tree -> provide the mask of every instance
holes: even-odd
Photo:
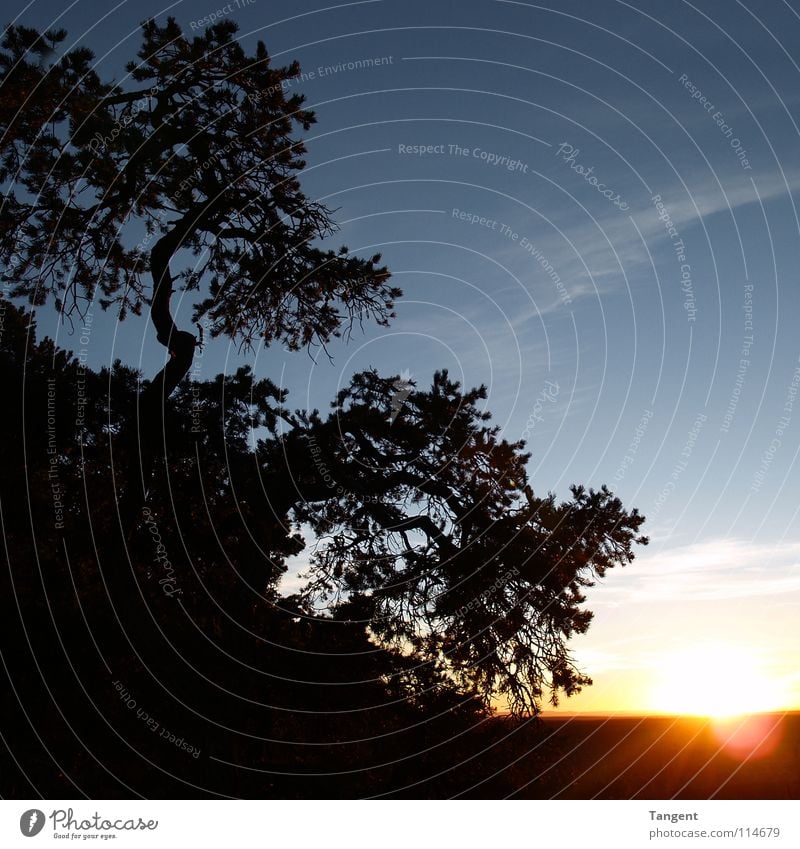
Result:
[[[587,680],[570,664],[568,636],[589,626],[580,593],[593,576],[631,558],[630,543],[643,518],[625,513],[609,494],[578,490],[564,506],[529,492],[521,444],[505,443],[482,410],[483,389],[464,392],[443,373],[428,391],[414,391],[366,371],[336,398],[330,417],[285,411],[286,395],[243,369],[232,375],[183,385],[167,403],[168,462],[157,464],[147,508],[130,540],[116,532],[116,494],[133,470],[114,468],[116,445],[136,411],[137,374],[119,363],[97,373],[37,334],[25,312],[1,300],[0,377],[20,415],[2,417],[0,503],[8,568],[1,571],[0,640],[12,685],[0,713],[25,769],[3,772],[7,795],[25,795],[28,780],[48,795],[63,795],[75,782],[91,796],[232,794],[250,797],[462,793],[497,773],[496,795],[508,795],[522,780],[499,772],[519,759],[518,735],[526,725],[488,722],[487,704],[505,694],[519,713],[535,713],[546,687],[568,692]],[[301,596],[281,597],[277,586],[289,558],[306,548],[296,522],[308,522],[318,540],[309,588]],[[204,748],[200,761],[163,744],[123,703],[112,683],[117,677],[157,721]],[[561,788],[551,762],[538,762],[524,780],[547,768],[548,778],[539,791],[547,797]],[[89,750],[112,769],[109,776],[85,759]],[[231,773],[225,762],[248,763],[255,769]],[[522,748],[541,750],[542,740],[525,736]],[[253,449],[253,427],[263,438]]]
[[[399,378],[384,378],[370,371],[355,376],[348,388],[341,391],[326,420],[316,412],[298,415],[291,430],[276,442],[262,444],[261,465],[276,516],[292,510],[299,521],[309,524],[319,540],[305,597],[311,611],[323,600],[331,604],[335,617],[360,620],[381,643],[416,656],[420,663],[435,663],[464,686],[480,694],[487,705],[504,699],[514,713],[537,714],[545,693],[555,705],[560,692],[570,696],[592,681],[577,669],[568,650],[568,639],[587,630],[593,614],[582,607],[585,589],[610,568],[633,560],[633,543],[648,543],[638,532],[645,519],[635,509],[628,513],[605,486],[596,492],[574,485],[571,500],[558,504],[553,494],[537,498],[528,483],[524,443],[504,441],[479,404],[487,395],[484,387],[465,392],[443,372],[436,374],[429,392],[402,390],[402,408],[398,411]]]
[[[437,666],[375,645],[363,623],[306,611],[298,598],[281,598],[276,588],[288,558],[305,547],[286,516],[275,517],[267,505],[251,440],[254,426],[268,445],[275,441],[284,397],[268,380],[255,380],[246,368],[226,377],[183,384],[167,403],[169,463],[157,463],[147,507],[130,539],[122,539],[116,528],[116,495],[132,468],[115,468],[118,441],[136,410],[137,374],[120,363],[95,372],[48,339],[36,340],[36,328],[24,311],[0,298],[0,375],[8,403],[21,414],[0,417],[0,513],[8,562],[0,572],[0,648],[8,697],[0,701],[3,742],[17,758],[0,769],[2,795],[22,798],[34,792],[59,798],[79,789],[93,798],[144,796],[351,797],[398,792],[447,796],[464,791],[519,757],[513,746],[497,746],[509,731],[489,726],[480,702]],[[140,717],[145,714],[203,751],[197,759],[155,734]],[[125,692],[136,700],[135,711],[120,700]],[[503,783],[497,793],[505,796],[515,788]]]
[[[429,391],[370,370],[357,375],[333,402],[330,414],[286,410],[286,394],[248,370],[175,390],[191,365],[196,339],[175,326],[169,306],[173,285],[204,292],[194,316],[211,331],[249,344],[257,336],[293,347],[325,343],[365,315],[387,323],[396,296],[378,256],[366,260],[315,246],[334,229],[327,209],[304,197],[297,180],[303,149],[290,132],[314,121],[297,94],[287,99],[284,85],[300,68],[272,69],[263,44],[249,57],[233,39],[234,24],[218,24],[189,42],[171,19],[163,28],[148,21],[138,63],[130,63],[127,84],[103,83],[91,69],[92,53],[79,49],[48,65],[41,59],[66,36],[11,27],[0,60],[2,155],[0,177],[11,185],[0,218],[0,253],[13,296],[38,304],[52,298],[67,317],[97,298],[123,315],[149,302],[159,340],[172,354],[167,366],[137,399],[139,375],[121,365],[94,375],[47,340],[34,345],[21,312],[11,310],[0,366],[23,404],[24,421],[50,419],[50,374],[60,396],[54,441],[41,428],[25,443],[32,456],[2,486],[3,519],[19,562],[52,563],[58,592],[39,601],[42,649],[64,633],[89,650],[71,595],[75,590],[90,611],[102,611],[106,592],[122,603],[114,650],[138,669],[139,651],[187,694],[195,685],[212,705],[219,673],[240,682],[207,646],[206,631],[218,638],[226,656],[251,665],[244,687],[248,704],[259,705],[265,687],[274,709],[245,715],[248,734],[297,704],[317,709],[325,700],[402,703],[404,715],[461,712],[469,723],[479,697],[485,709],[503,699],[516,714],[536,715],[545,696],[555,702],[590,682],[573,661],[567,642],[590,627],[583,591],[614,566],[630,563],[644,518],[606,490],[573,487],[570,501],[535,495],[527,479],[525,443],[506,441],[483,408],[486,388],[464,390],[443,371],[435,374]],[[148,481],[147,512],[120,536],[116,487],[139,494],[134,463],[120,471],[112,465],[126,434],[138,432],[137,414],[150,424],[149,443],[165,448]],[[172,614],[163,628],[203,673],[196,677],[154,648],[150,606],[161,612],[179,590],[197,633]],[[289,558],[304,549],[303,525],[315,536],[308,587],[298,596],[281,600],[276,586]],[[347,677],[308,656],[330,645],[341,647],[342,663],[367,682],[345,694]],[[171,556],[169,576],[153,558],[152,527]],[[69,543],[52,529],[54,468],[61,508],[56,524],[71,529]],[[12,418],[1,449],[11,464],[19,423]],[[226,702],[226,723],[241,720],[241,705]],[[133,219],[144,225],[140,243],[128,244]],[[69,625],[48,622],[51,606]],[[83,375],[82,398],[69,392]],[[86,424],[76,439],[73,426],[79,416]],[[54,659],[54,676],[67,675]],[[171,261],[185,266],[173,276]]]
[[[366,317],[386,324],[399,290],[391,286],[378,254],[368,260],[316,246],[335,230],[328,208],[304,196],[296,174],[304,168],[304,145],[291,136],[296,125],[307,131],[315,119],[298,94],[286,97],[287,83],[300,72],[298,63],[274,69],[263,42],[249,56],[234,38],[238,26],[225,20],[189,40],[172,17],[162,26],[146,21],[137,61],[128,62],[125,83],[102,82],[92,68],[93,53],[83,48],[70,51],[49,67],[43,60],[67,37],[64,31],[41,33],[21,26],[7,29],[0,58],[0,85],[4,95],[0,113],[0,179],[11,187],[2,204],[0,254],[12,297],[24,297],[37,306],[49,299],[68,317],[97,298],[104,307],[115,306],[121,319],[130,311],[138,314],[147,301],[159,342],[169,349],[170,360],[141,398],[141,415],[152,439],[160,436],[162,403],[190,370],[197,338],[175,326],[169,306],[173,287],[206,291],[193,310],[195,322],[207,321],[212,337],[222,334],[244,343],[278,341],[293,349],[330,340]],[[129,236],[136,221],[145,232],[136,245]],[[170,262],[180,261],[184,268],[173,275]]]

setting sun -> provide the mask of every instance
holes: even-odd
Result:
[[[781,686],[766,674],[759,659],[747,648],[737,646],[712,644],[694,647],[670,655],[660,669],[658,681],[652,695],[652,709],[658,712],[715,717],[729,717],[753,712],[775,710],[782,704]]]

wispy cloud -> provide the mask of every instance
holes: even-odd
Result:
[[[594,605],[624,606],[634,603],[717,601],[744,598],[774,596],[778,600],[800,604],[800,543],[766,545],[732,539],[720,539],[676,548],[649,555],[645,551],[637,557],[636,569],[626,573],[624,579],[594,590],[592,600]]]
[[[536,215],[519,221],[520,228],[536,246],[562,279],[573,302],[597,296],[623,287],[625,275],[650,263],[650,256],[668,243],[665,226],[651,200],[648,196],[632,204],[627,216],[614,208],[594,207],[588,211],[596,216],[595,221],[578,209],[573,202],[565,200],[563,207],[550,215],[550,223],[546,224]],[[720,213],[735,214],[737,210],[760,201],[765,203],[800,192],[800,171],[790,171],[784,176],[776,169],[760,174],[741,171],[735,174],[710,173],[707,169],[701,174],[681,174],[690,193],[673,177],[670,190],[658,192],[676,228],[684,236],[703,220]],[[564,309],[564,305],[544,271],[534,264],[532,274],[536,281],[537,308],[533,310],[529,307],[514,320],[520,324],[530,320],[532,312],[541,314]],[[501,263],[515,269],[525,257],[519,245],[509,244],[497,256]]]

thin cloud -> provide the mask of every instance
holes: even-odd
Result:
[[[551,216],[552,226],[535,217],[521,223],[521,231],[530,233],[529,237],[565,283],[572,303],[621,289],[626,274],[630,280],[631,272],[650,263],[647,248],[653,255],[666,244],[665,227],[649,197],[631,208],[630,218],[613,209],[601,210],[596,223],[578,211],[570,201],[559,214]],[[800,191],[800,173],[787,173],[786,182],[777,170],[761,174],[719,175],[719,182],[706,171],[701,175],[682,175],[691,192],[689,196],[681,186],[660,195],[675,226],[683,237],[702,220],[720,213],[732,213],[751,204],[770,202]],[[515,320],[519,324],[529,321],[532,313],[542,314],[566,308],[556,292],[548,292],[548,276],[537,266],[533,275],[544,298],[534,311],[529,308]],[[523,254],[519,246],[507,245],[497,257],[504,265],[517,266]]]
[[[614,582],[613,586],[598,586],[593,592],[593,604],[598,605],[622,606],[638,603],[717,601],[753,597],[775,596],[786,602],[788,595],[797,594],[800,603],[800,543],[789,543],[771,546],[731,539],[721,539],[675,548],[649,556],[643,552],[637,557],[636,570],[626,573],[624,578]]]

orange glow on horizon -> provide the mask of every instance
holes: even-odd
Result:
[[[611,658],[616,663],[603,668],[605,657],[600,653],[579,658],[579,668],[591,675],[594,683],[571,697],[560,696],[558,707],[553,707],[545,697],[541,700],[542,718],[577,716],[611,717],[684,716],[719,720],[763,714],[800,713],[800,675],[789,651],[775,657],[765,646],[756,647],[732,641],[717,640],[713,642],[700,641],[694,646],[678,646],[671,650],[654,645],[643,651]],[[493,700],[494,710],[500,715],[508,714],[508,705],[502,698]]]
[[[758,658],[747,648],[724,644],[707,644],[677,652],[669,657],[663,667],[658,670],[658,679],[651,696],[650,712],[683,715],[705,716],[720,719],[780,710],[786,702],[786,695],[780,682],[769,678]]]

